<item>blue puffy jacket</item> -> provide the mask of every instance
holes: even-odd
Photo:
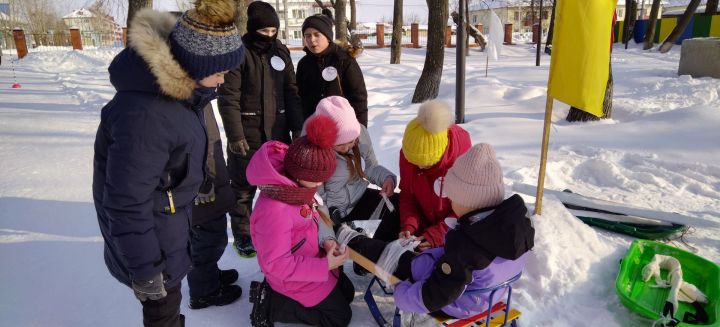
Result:
[[[113,99],[103,108],[95,142],[93,193],[100,229],[105,242],[105,262],[111,274],[121,282],[130,286],[132,280],[148,280],[163,271],[166,287],[177,286],[190,268],[188,231],[191,217],[192,203],[204,178],[205,158],[207,143],[202,111],[202,107],[209,102],[213,94],[199,94],[195,82],[172,57],[166,40],[176,20],[171,15],[148,11],[136,17],[130,35],[131,45],[116,56],[109,67],[110,79],[117,92]],[[170,211],[174,203],[175,213]]]

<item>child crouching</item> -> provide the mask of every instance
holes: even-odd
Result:
[[[336,242],[323,236],[327,235],[332,238],[332,230],[318,219],[314,198],[317,188],[332,175],[336,168],[335,155],[332,146],[337,134],[335,123],[327,117],[315,117],[307,121],[307,135],[294,140],[290,146],[277,141],[271,141],[263,144],[251,159],[247,169],[248,182],[258,186],[261,191],[250,219],[251,238],[257,252],[258,262],[267,282],[253,284],[251,288],[251,300],[254,304],[251,316],[252,326],[272,326],[273,322],[299,323],[317,326],[345,326],[349,324],[352,314],[349,304],[354,296],[354,287],[348,278],[337,269],[348,259],[348,253],[339,251]]]
[[[502,171],[492,146],[479,143],[459,158],[449,170],[445,179],[445,188],[453,209],[459,218],[454,223],[451,219],[448,224],[452,229],[446,234],[444,247],[430,249],[416,256],[410,251],[401,254],[396,269],[391,269],[397,277],[404,280],[395,285],[394,297],[396,305],[400,310],[457,318],[466,318],[487,310],[489,293],[474,293],[469,291],[495,286],[521,272],[525,264],[529,250],[534,246],[534,230],[527,216],[527,209],[521,197],[516,194],[505,200]],[[372,260],[377,262],[387,243],[359,235],[348,241],[348,246]],[[502,299],[502,294],[495,293],[494,302]],[[348,232],[348,228],[344,227],[338,233]]]

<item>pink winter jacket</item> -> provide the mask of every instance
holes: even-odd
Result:
[[[260,267],[272,289],[299,302],[306,307],[313,307],[326,298],[337,283],[337,270],[329,271],[327,259],[318,244],[318,229],[316,221],[301,216],[301,206],[288,204],[271,198],[261,191],[250,218],[250,229],[252,241],[255,247]],[[288,146],[280,142],[272,141],[262,145],[252,158],[247,169],[247,178],[252,185],[287,185],[293,186],[297,185],[284,175],[283,160]]]

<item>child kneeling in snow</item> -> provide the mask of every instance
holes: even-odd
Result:
[[[338,230],[338,237],[341,241],[352,237],[346,245],[375,262],[383,255],[400,257],[396,267],[382,267],[403,281],[395,285],[394,297],[396,305],[400,310],[457,318],[466,318],[487,310],[489,293],[473,293],[469,291],[496,286],[521,272],[525,264],[529,250],[534,246],[534,229],[526,216],[527,208],[519,194],[504,200],[504,188],[502,170],[492,147],[487,144],[478,144],[458,158],[445,177],[445,189],[454,211],[459,217],[456,222],[448,222],[451,228],[446,235],[444,247],[430,249],[418,255],[399,246],[386,246],[385,242],[368,238],[353,232],[350,228],[343,226]],[[502,294],[495,293],[494,302],[502,300]]]
[[[267,281],[262,283],[253,282],[250,299],[254,304],[251,315],[252,326],[272,326],[272,322],[297,323],[319,326],[345,326],[349,324],[352,314],[349,304],[354,296],[354,287],[348,278],[337,269],[348,259],[348,252],[340,253],[334,240],[325,241],[324,235],[332,236],[332,230],[318,219],[314,198],[317,188],[332,175],[336,168],[335,153],[332,148],[338,131],[334,123],[329,117],[320,116],[309,119],[306,126],[307,135],[296,139],[290,146],[277,141],[271,141],[262,145],[249,162],[247,175],[249,183],[259,186],[260,192],[250,219],[251,238],[257,252],[258,263]]]

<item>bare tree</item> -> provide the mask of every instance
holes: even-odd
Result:
[[[357,25],[356,12],[357,12],[356,7],[356,0],[349,0],[351,15],[349,27],[348,27],[350,31],[354,31],[357,29]]]
[[[128,0],[128,4],[127,25],[129,29],[132,23],[132,19],[133,19],[137,12],[144,8],[152,8],[153,0]]]
[[[555,12],[556,4],[557,0],[553,0],[553,7],[551,13],[550,21],[548,29],[546,43],[544,52],[549,55],[551,54],[552,43],[554,28],[555,16]]]
[[[706,4],[705,14],[712,14],[718,11],[718,5],[719,1],[717,0],[708,0]]]
[[[93,31],[104,33],[113,33],[115,29],[115,24],[114,19],[109,13],[109,9],[107,8],[107,4],[105,0],[97,0],[87,9],[92,13],[94,17],[90,21]]]
[[[288,9],[288,0],[283,0],[283,7],[284,11],[283,18],[284,22],[285,40],[285,45],[289,44],[289,38],[290,40],[289,31],[289,19],[288,14],[289,16]]]
[[[420,23],[421,22],[421,18],[419,16],[416,12],[413,12],[409,14],[404,16],[403,19],[404,22],[416,23]]]
[[[654,43],[653,41],[656,28],[657,18],[659,10],[660,4],[660,0],[653,0],[649,19],[648,24],[645,35],[643,49],[646,50],[653,48]]]
[[[426,0],[428,7],[428,37],[426,55],[423,70],[416,86],[412,101],[412,103],[419,103],[427,100],[436,98],[439,92],[439,88],[442,74],[444,58],[444,37],[448,16],[448,0]]]
[[[671,32],[662,43],[659,49],[659,53],[665,53],[669,51],[682,34],[686,28],[693,16],[698,6],[699,6],[700,0],[691,0],[686,10],[680,18],[677,23],[677,24]]]
[[[399,64],[401,58],[402,38],[403,16],[402,18],[403,0],[394,0],[393,23],[393,31],[391,43],[391,55],[390,64]]]
[[[603,108],[602,106],[603,115],[599,117],[582,110],[572,106],[566,118],[567,122],[588,121],[596,121],[602,119],[606,119],[611,118],[612,114],[613,102],[613,91],[614,85],[611,65],[609,65],[610,68],[604,97],[603,102]]]
[[[334,10],[335,38],[335,39],[343,41],[349,40],[348,35],[348,22],[346,16],[346,0],[330,0],[330,4]],[[319,7],[324,9],[326,7],[321,0],[315,0]]]
[[[467,30],[466,37],[471,35],[474,39],[476,44],[480,46],[483,51],[486,46],[486,42],[484,38],[477,28],[466,23],[466,32]],[[459,19],[459,15],[457,12],[453,12],[449,15],[452,17],[453,21],[457,26],[461,26]]]
[[[625,44],[625,49],[627,49],[629,40],[632,38],[637,8],[637,4],[635,0],[625,0],[626,9],[625,12],[625,19],[624,17],[625,22],[622,42]]]
[[[236,0],[236,9],[235,24],[240,34],[243,35],[247,33],[247,22],[248,18],[247,13],[248,0]]]
[[[50,0],[25,0],[16,2],[17,8],[20,15],[20,20],[27,22],[30,33],[46,33],[48,30],[61,29],[65,28],[64,24],[55,9],[52,5]]]

